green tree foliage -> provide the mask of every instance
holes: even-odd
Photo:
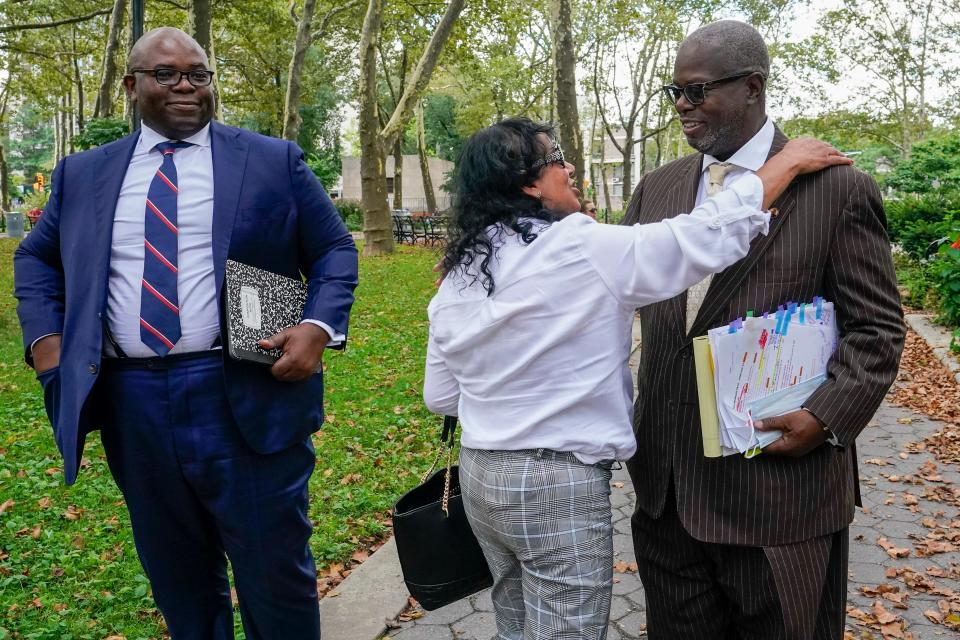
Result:
[[[960,222],[960,192],[945,192],[941,191],[918,195],[907,195],[886,201],[886,210],[888,221],[888,231],[891,241],[900,244],[907,253],[917,259],[927,258],[936,252],[941,241],[948,236],[954,223]]]
[[[951,233],[938,251],[938,258],[935,264],[936,283],[940,297],[940,320],[949,326],[960,328],[960,218],[954,227]],[[955,350],[960,344],[957,339],[959,334],[955,331],[952,346]]]
[[[893,188],[903,192],[923,194],[943,190],[960,191],[960,132],[953,131],[931,138],[914,146],[908,159],[898,163],[892,174],[884,182]]]
[[[323,150],[312,155],[307,156],[306,162],[309,167],[328,191],[335,185],[342,169],[342,162],[338,149],[332,153]]]
[[[825,112],[841,107],[862,115],[866,125],[879,124],[874,133],[896,147],[899,154],[905,158],[914,143],[922,138],[936,124],[954,116],[958,91],[955,79],[959,71],[957,35],[960,30],[960,9],[955,2],[944,3],[932,0],[841,0],[837,7],[821,15],[816,32],[805,41],[787,45],[789,55],[785,60],[801,78],[807,93],[818,85]],[[830,91],[838,84],[842,85],[843,91]]]
[[[461,132],[461,127],[457,117],[458,104],[456,98],[448,94],[433,93],[424,98],[424,118],[425,138],[428,155],[435,156],[448,161],[456,161],[461,147],[466,138]],[[406,130],[403,141],[403,154],[417,154],[415,121],[411,121]]]
[[[42,172],[48,173],[52,169],[53,155],[53,127],[40,109],[32,106],[25,106],[17,112],[10,125],[12,136],[6,144],[8,152],[8,163],[12,171],[18,171],[31,178],[35,173]]]
[[[97,118],[88,122],[83,132],[73,137],[74,145],[80,150],[85,150],[108,143],[126,136],[129,132],[129,126],[126,120],[114,118]]]

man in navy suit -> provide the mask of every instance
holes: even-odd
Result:
[[[177,29],[161,28],[144,35],[131,50],[124,86],[142,114],[142,130],[117,142],[63,159],[54,171],[51,199],[40,222],[15,253],[15,282],[27,361],[37,371],[69,485],[75,481],[86,434],[100,427],[109,466],[128,506],[138,553],[173,638],[233,638],[233,620],[226,560],[232,565],[244,629],[248,638],[319,638],[320,630],[315,569],[308,542],[307,483],[316,461],[309,435],[322,423],[323,380],[317,369],[325,347],[343,346],[357,278],[356,246],[296,145],[212,122],[214,103],[207,57],[194,40]],[[308,297],[301,323],[261,343],[284,352],[273,368],[232,359],[222,350],[224,269],[227,258],[308,282]]]

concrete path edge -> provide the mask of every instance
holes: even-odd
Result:
[[[335,589],[330,592],[320,601],[322,636],[331,640],[373,640],[385,632],[387,621],[395,618],[406,608],[409,595],[403,579],[396,548],[395,540],[391,538],[358,567]]]
[[[949,330],[932,322],[932,314],[906,313],[905,319],[909,327],[925,341],[940,361],[956,379],[960,384],[960,358],[950,352],[950,345],[952,336]]]

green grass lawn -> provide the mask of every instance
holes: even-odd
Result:
[[[97,433],[88,437],[84,466],[74,487],[63,486],[60,460],[44,411],[39,386],[22,360],[22,347],[12,291],[12,255],[16,241],[0,238],[0,506],[0,583],[0,638],[97,638],[120,634],[128,639],[163,637],[163,627],[137,559],[123,501],[110,476]],[[421,394],[427,327],[425,307],[433,292],[435,252],[403,246],[391,257],[361,260],[361,274],[347,351],[326,353],[326,424],[316,436],[317,466],[311,482],[311,517],[315,526],[312,546],[319,567],[346,560],[358,546],[389,532],[383,523],[395,498],[416,483],[431,461],[439,425],[423,406]]]

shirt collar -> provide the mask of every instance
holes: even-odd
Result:
[[[157,144],[170,140],[145,124],[141,122],[140,135],[134,155],[144,155],[150,153]],[[201,130],[182,141],[191,143],[197,146],[206,147],[210,147],[210,123],[207,123]]]
[[[766,162],[773,142],[775,127],[773,121],[768,117],[759,131],[745,144],[732,155],[726,162],[733,165],[755,172]],[[711,164],[723,162],[708,154],[704,154],[701,172],[706,171]]]

